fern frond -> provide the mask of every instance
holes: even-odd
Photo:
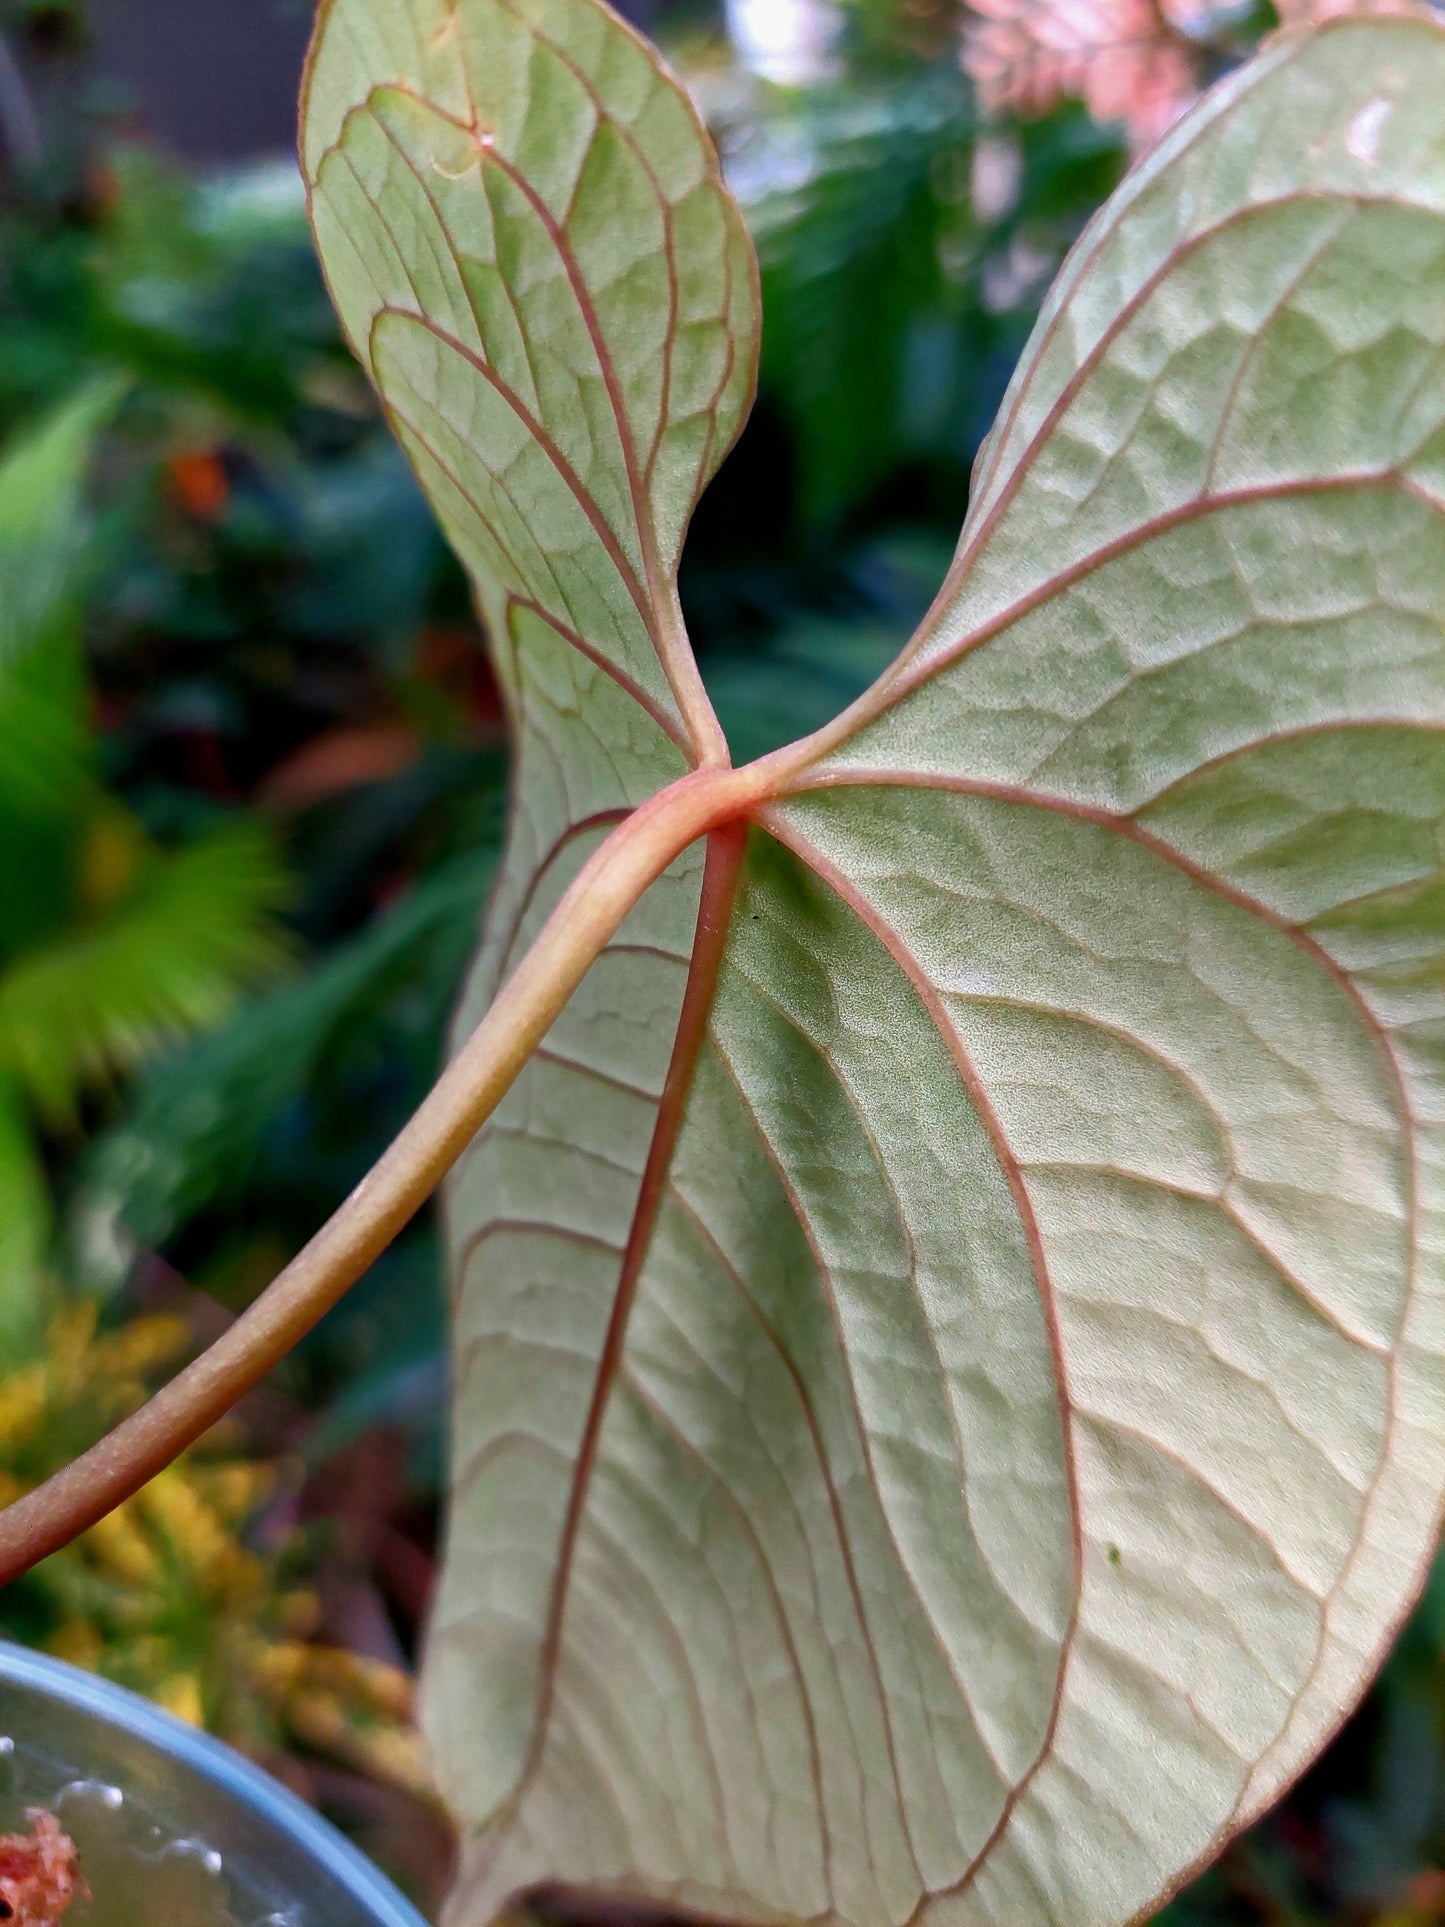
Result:
[[[84,1088],[133,1068],[161,1048],[226,1016],[243,986],[277,969],[288,950],[275,916],[287,896],[286,873],[269,835],[256,824],[224,824],[174,853],[146,851],[130,884],[96,920],[19,956],[0,980],[0,1073],[17,1081],[46,1118],[64,1123]]]
[[[0,960],[48,933],[69,911],[69,876],[78,827],[93,795],[93,744],[85,713],[85,684],[80,637],[84,484],[96,437],[114,409],[118,391],[114,383],[102,382],[85,387],[44,422],[12,438],[0,455],[0,889]]]
[[[44,1293],[42,1271],[50,1239],[52,1213],[49,1186],[23,1095],[14,1083],[0,1076],[0,1371],[14,1366],[26,1353],[43,1323]]]
[[[56,629],[40,643],[0,656],[0,816],[14,816],[26,824],[53,823],[83,809],[90,795],[94,743],[84,714],[84,683],[78,633]]]
[[[460,977],[490,879],[490,865],[469,856],[417,884],[401,902],[299,979],[244,1006],[228,1024],[154,1067],[138,1087],[128,1117],[100,1140],[80,1188],[72,1216],[72,1242],[86,1285],[98,1289],[116,1284],[136,1243],[162,1249],[179,1228],[202,1210],[242,1194],[267,1134],[288,1108],[302,1099],[346,1033],[376,1026],[377,1014],[423,976],[453,985]]]
[[[759,125],[745,130],[728,155],[729,182],[742,202],[757,240],[769,326],[764,336],[763,373],[797,435],[805,511],[812,521],[826,523],[856,504],[908,450],[906,391],[920,328],[959,305],[944,259],[968,245],[971,221],[966,160],[973,136],[971,104],[959,77],[937,73],[839,94],[826,90],[784,99]]]
[[[104,378],[86,386],[38,425],[13,438],[0,456],[0,663],[14,649],[27,646],[55,619],[58,607],[69,602],[75,592],[75,566],[83,533],[82,496],[96,437],[114,411],[122,389],[114,379]]]

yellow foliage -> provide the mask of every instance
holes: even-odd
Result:
[[[130,887],[143,861],[147,846],[144,832],[131,813],[112,803],[98,811],[89,825],[80,859],[79,896],[85,908],[93,913],[109,907]]]
[[[47,1622],[42,1642],[53,1654],[140,1691],[178,1716],[262,1757],[296,1747],[415,1793],[430,1792],[418,1741],[411,1727],[412,1681],[397,1669],[312,1640],[319,1606],[301,1571],[305,1542],[295,1533],[279,1551],[260,1548],[253,1528],[266,1505],[286,1488],[290,1468],[244,1457],[234,1432],[217,1432],[11,1591],[32,1636],[36,1608]],[[176,1363],[190,1343],[183,1321],[147,1316],[103,1332],[94,1305],[74,1305],[54,1319],[42,1358],[0,1377],[0,1502],[30,1489],[144,1400],[153,1376]]]
[[[43,1419],[50,1397],[50,1379],[44,1364],[35,1364],[8,1375],[0,1384],[0,1452],[29,1438]]]

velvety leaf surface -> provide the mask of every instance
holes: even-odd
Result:
[[[518,1888],[556,1879],[737,1918],[1110,1927],[1140,1917],[1298,1772],[1361,1690],[1413,1595],[1433,1543],[1442,1481],[1441,1049],[1445,818],[1445,32],[1405,17],[1344,22],[1279,44],[1184,120],[1095,223],[1068,263],[986,448],[961,549],[931,619],[898,664],[838,725],[768,763],[769,801],[678,863],[642,902],[459,1169],[449,1200],[456,1269],[456,1462],[449,1560],[430,1651],[427,1726],[466,1840],[454,1919],[481,1922]],[[589,0],[332,0],[317,36],[305,146],[323,252],[346,321],[479,588],[514,709],[520,758],[513,844],[461,1023],[474,1017],[609,823],[716,747],[671,588],[686,511],[737,426],[755,346],[746,247],[696,123],[634,38]]]

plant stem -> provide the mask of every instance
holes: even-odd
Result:
[[[111,1434],[44,1484],[0,1512],[0,1584],[7,1583],[90,1527],[157,1474],[271,1370],[344,1294],[424,1204],[514,1082],[590,967],[647,889],[694,840],[763,800],[766,784],[758,769],[706,768],[685,776],[628,817],[589,859],[480,1023],[401,1133],[332,1218],[220,1340]]]

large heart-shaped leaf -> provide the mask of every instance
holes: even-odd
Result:
[[[454,1920],[483,1921],[516,1889],[555,1880],[742,1918],[1108,1927],[1142,1915],[1296,1774],[1358,1695],[1419,1583],[1445,1483],[1441,1231],[1445,1101],[1445,33],[1425,19],[1389,17],[1284,41],[1208,99],[1128,182],[1067,263],[986,450],[958,558],[922,635],[837,726],[759,766],[752,810],[677,862],[637,907],[461,1166],[449,1199],[456,1274],[456,1488],[425,1701],[438,1767],[466,1835]],[[679,623],[673,577],[688,510],[738,427],[756,351],[751,256],[704,135],[646,49],[593,0],[329,0],[313,52],[303,150],[323,253],[344,320],[480,593],[515,718],[519,763],[511,851],[461,1021],[468,1028],[608,825],[720,747]]]

